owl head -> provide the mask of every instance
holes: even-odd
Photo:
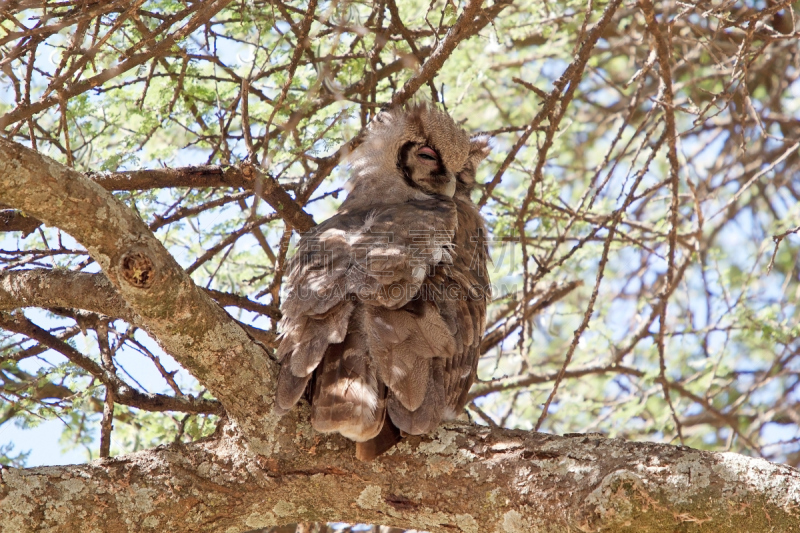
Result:
[[[407,106],[381,111],[367,127],[363,142],[350,157],[352,174],[347,186],[349,193],[343,208],[357,208],[379,203],[398,203],[410,200],[422,200],[435,195],[453,197],[458,194],[468,194],[474,185],[477,166],[488,153],[488,137],[470,138],[468,134],[454,122],[448,114],[428,104],[416,103]]]

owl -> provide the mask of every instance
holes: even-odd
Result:
[[[284,415],[305,393],[311,404],[311,424],[319,432],[336,432],[356,442],[356,457],[368,461],[392,446],[404,434],[419,435],[433,431],[443,420],[453,419],[462,412],[476,373],[487,302],[490,297],[484,222],[470,197],[478,165],[489,152],[487,137],[470,138],[446,113],[424,103],[379,112],[366,129],[363,143],[350,155],[351,175],[346,187],[349,193],[336,214],[304,235],[288,265],[287,290],[282,306],[281,334],[277,357],[281,363],[274,409]]]

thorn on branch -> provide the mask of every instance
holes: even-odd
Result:
[[[548,93],[540,89],[534,85],[519,78],[513,76],[512,81],[519,84],[523,86],[527,89],[533,92],[542,99],[546,99],[549,96]]]

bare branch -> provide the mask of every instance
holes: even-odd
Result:
[[[141,326],[143,322],[119,295],[114,287],[103,274],[97,274],[56,269],[33,269],[27,270],[0,272],[0,310],[11,310],[25,307],[82,309],[110,317],[122,319],[131,324]],[[280,318],[280,312],[276,307],[259,303],[242,296],[211,289],[202,289],[222,306],[235,306],[252,312],[266,315],[276,320]]]
[[[671,60],[668,44],[657,23],[653,6],[651,0],[639,0],[639,4],[644,14],[648,29],[654,40],[661,78],[660,94],[663,98],[662,106],[664,110],[666,127],[667,155],[670,166],[669,178],[671,191],[668,263],[666,279],[666,287],[670,287],[674,282],[675,270],[675,260],[678,226],[679,192],[679,165],[677,153],[677,134],[674,115]],[[659,303],[659,331],[657,337],[657,344],[659,356],[660,380],[666,401],[669,406],[679,440],[683,443],[681,424],[670,396],[669,389],[667,385],[664,337],[667,326],[666,322],[667,318],[668,300],[663,296]],[[665,288],[664,294],[671,292]]]
[[[0,313],[0,325],[3,329],[25,335],[30,338],[60,353],[66,357],[74,364],[82,368],[98,379],[112,391],[114,401],[121,404],[139,408],[149,411],[181,411],[191,413],[207,413],[220,414],[222,410],[221,405],[216,400],[200,399],[190,397],[178,398],[160,394],[141,392],[134,389],[120,378],[106,369],[90,358],[82,354],[70,345],[37,326],[20,314],[12,315]]]
[[[115,66],[107,69],[88,79],[73,84],[59,94],[45,97],[29,105],[19,106],[0,117],[0,130],[4,129],[9,125],[27,118],[59,103],[59,98],[70,98],[86,92],[155,57],[166,51],[176,43],[190,34],[213,17],[216,13],[227,5],[232,0],[211,0],[207,2],[197,2],[191,9],[197,9],[196,15],[181,28],[154,45],[148,51],[134,54]],[[144,44],[151,39],[147,39],[140,42]]]
[[[484,0],[469,0],[455,24],[449,29],[445,38],[441,40],[439,44],[422,66],[417,74],[407,81],[401,90],[394,94],[391,101],[392,106],[400,105],[408,101],[417,91],[423,85],[433,78],[461,41],[472,36],[476,31],[484,26],[490,20],[477,17]],[[501,0],[495,4],[510,5],[511,1]]]

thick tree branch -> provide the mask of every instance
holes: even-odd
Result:
[[[266,315],[276,320],[280,319],[281,315],[280,310],[275,306],[262,304],[249,299],[243,296],[211,289],[204,289],[204,291],[222,306],[232,306],[247,310],[252,312]]]
[[[201,532],[237,531],[303,521],[352,521],[421,528],[434,532],[492,532],[573,531],[658,532],[677,530],[698,531],[790,531],[800,526],[795,510],[800,492],[800,473],[793,468],[731,453],[718,454],[660,444],[626,442],[590,434],[574,434],[565,437],[473,426],[441,427],[433,438],[409,438],[375,463],[360,463],[353,458],[353,444],[340,438],[321,437],[302,424],[293,431],[272,435],[274,455],[258,459],[246,453],[228,429],[226,437],[188,445],[174,445],[83,465],[0,470],[0,531],[7,533],[53,528],[61,531],[138,532],[143,530]]]
[[[251,189],[254,184],[253,175],[245,175],[239,166],[202,165],[196,166],[173,168],[165,168],[118,172],[89,172],[85,175],[108,191],[127,191],[148,190],[158,188],[185,187],[197,188],[214,187],[239,187]]]
[[[316,225],[312,217],[299,206],[280,185],[276,179],[259,171],[254,167],[245,167],[242,172],[252,171],[256,171],[258,178],[256,189],[261,197],[288,223],[300,233],[306,232]]]
[[[10,310],[26,307],[37,307],[46,309],[59,308],[68,308],[81,309],[124,320],[129,323],[139,326],[144,325],[142,320],[119,295],[114,287],[103,274],[99,274],[61,270],[34,269],[28,270],[0,272],[0,310]]]
[[[137,215],[100,186],[82,175],[24,147],[0,139],[0,200],[68,233],[85,247],[129,306],[142,320],[144,328],[180,363],[211,391],[240,424],[256,449],[265,452],[261,436],[272,431],[278,419],[271,413],[271,385],[275,376],[275,367],[263,349],[220,307],[198,288]]]
[[[0,311],[17,309],[27,307],[37,307],[47,309],[79,309],[115,318],[120,318],[133,325],[146,329],[146,323],[124,300],[103,273],[90,273],[61,270],[32,269],[26,270],[0,272]],[[281,313],[276,307],[255,302],[245,297],[211,289],[200,289],[222,306],[234,306],[278,319]],[[262,330],[236,321],[253,338],[270,348],[276,348],[275,335],[271,332]]]
[[[239,187],[255,192],[263,199],[287,222],[300,232],[307,231],[316,224],[311,216],[300,207],[273,177],[262,173],[249,163],[236,166],[227,166],[211,165],[118,172],[86,173],[85,176],[109,191],[131,191],[181,187],[201,188],[224,187]],[[25,236],[37,228],[41,222],[32,217],[26,216],[15,210],[5,209],[0,212],[0,231],[22,231]]]
[[[77,272],[64,270],[32,269],[25,270],[0,272],[0,310],[10,310],[26,307],[37,307],[46,309],[59,308],[69,308],[80,309],[124,320],[134,325],[141,326],[144,322],[121,297],[105,275],[98,273]],[[274,319],[280,319],[280,312],[276,307],[259,303],[242,296],[211,289],[201,289],[222,306],[233,306],[269,316]]]

